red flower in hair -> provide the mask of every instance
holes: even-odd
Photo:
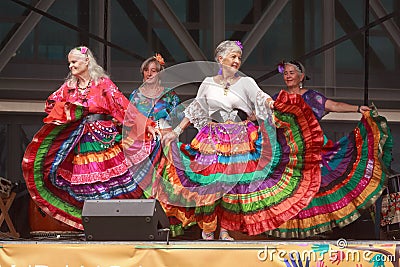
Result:
[[[154,57],[159,63],[160,65],[164,66],[165,64],[165,62],[162,56],[160,55],[162,54],[156,53]]]

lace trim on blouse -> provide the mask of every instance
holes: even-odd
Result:
[[[264,121],[268,118],[271,118],[272,116],[272,112],[271,110],[267,105],[266,99],[271,97],[265,93],[261,91],[257,92],[255,104],[256,117]]]
[[[207,125],[207,124],[210,120],[208,114],[203,108],[199,102],[195,99],[184,111],[185,117],[189,119],[193,126],[199,130],[205,126]]]

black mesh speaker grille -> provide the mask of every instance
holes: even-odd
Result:
[[[86,200],[82,212],[82,218],[86,240],[91,241],[150,241],[159,240],[157,241],[167,240],[168,231],[164,230],[169,227],[169,221],[158,201],[153,199],[126,199],[114,200]]]

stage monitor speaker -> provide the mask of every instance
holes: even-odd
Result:
[[[158,201],[153,199],[114,199],[110,200],[85,200],[82,212],[82,218],[86,240],[91,241],[159,241],[168,240],[169,228],[169,221],[163,209]]]

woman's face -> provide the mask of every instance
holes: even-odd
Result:
[[[155,62],[150,62],[150,63],[147,68],[146,67],[143,71],[143,81],[146,82],[152,82],[157,75],[158,74],[157,67]]]
[[[88,72],[88,58],[84,59],[82,59],[82,57],[72,54],[69,54],[68,56],[69,68],[71,72],[71,74],[75,76],[79,76],[86,72]]]
[[[295,66],[288,64],[285,65],[285,66],[283,75],[285,83],[286,83],[287,87],[299,87],[300,83],[303,79],[304,77],[304,73],[299,73]]]
[[[224,67],[224,71],[225,70],[236,72],[240,68],[241,64],[241,53],[239,52],[229,52],[225,57],[219,56],[219,62]]]

